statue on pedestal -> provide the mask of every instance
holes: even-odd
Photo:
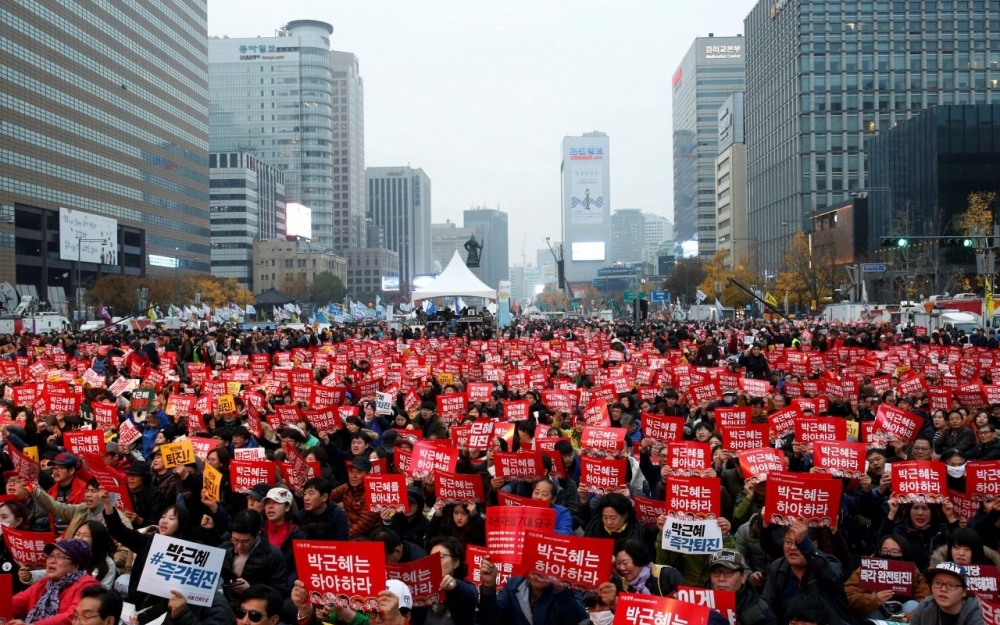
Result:
[[[473,234],[468,241],[463,245],[467,253],[466,264],[468,268],[478,268],[480,265],[481,252],[483,248],[483,244],[478,242],[474,234]]]

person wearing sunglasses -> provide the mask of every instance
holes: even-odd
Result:
[[[910,620],[910,625],[982,625],[984,621],[978,599],[969,594],[967,573],[964,566],[951,562],[944,562],[934,567],[929,568],[926,573],[932,592],[931,596],[924,599],[914,611]]]
[[[275,625],[279,622],[283,601],[281,594],[272,587],[262,584],[253,584],[244,591],[235,610],[236,625]]]

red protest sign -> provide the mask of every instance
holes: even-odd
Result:
[[[601,494],[615,491],[627,485],[627,475],[626,471],[627,459],[623,458],[616,459],[608,458],[595,458],[584,455],[580,457],[581,470],[580,475],[580,485],[588,487],[589,492]]]
[[[492,395],[493,389],[493,384],[486,382],[469,382],[466,387],[466,392],[468,403],[479,402],[487,402]]]
[[[239,461],[233,460],[230,464],[230,479],[233,492],[246,494],[254,486],[260,483],[276,484],[276,464],[266,461]]]
[[[340,430],[342,426],[342,421],[337,411],[335,406],[327,406],[321,408],[309,409],[302,411],[303,416],[307,422],[316,428],[317,432],[334,432]]]
[[[773,448],[767,448],[740,452],[738,456],[741,472],[743,476],[755,483],[767,479],[767,475],[771,472],[779,472],[785,470],[784,458],[782,454]]]
[[[935,503],[942,503],[947,496],[947,477],[945,463],[937,461],[929,461],[907,460],[909,461],[892,462],[891,467],[892,491],[894,497],[901,501]]]
[[[625,450],[625,439],[626,433],[624,429],[611,427],[599,427],[585,426],[581,436],[581,449],[592,455],[598,456],[603,455],[619,455]]]
[[[95,401],[90,404],[94,417],[95,426],[99,429],[108,429],[115,430],[118,426],[118,416],[116,403],[110,402],[99,402]]]
[[[713,413],[716,421],[716,427],[725,429],[748,426],[751,422],[752,413],[750,407],[716,407]]]
[[[43,564],[46,559],[44,548],[46,544],[55,542],[55,535],[50,533],[42,533],[15,529],[8,526],[3,528],[3,538],[8,552],[16,563],[27,565],[36,565]]]
[[[731,623],[736,623],[736,592],[686,586],[679,586],[672,597],[686,603],[715,609]]]
[[[37,483],[40,473],[40,466],[41,465],[22,453],[13,445],[7,445],[7,446],[14,469],[19,478],[29,483]]]
[[[489,506],[486,510],[486,538],[487,546],[495,561],[520,564],[526,531],[531,530],[542,532],[553,532],[555,522],[555,510],[551,508],[526,507]]]
[[[588,538],[550,534],[528,531],[525,536],[524,549],[523,570],[530,574],[535,574],[552,583],[562,583],[582,592],[595,589],[607,578],[607,563],[613,559],[613,539]]]
[[[659,516],[666,515],[666,503],[639,496],[633,496],[633,506],[640,523],[647,527],[655,527]]]
[[[515,563],[499,561],[495,558],[490,556],[490,552],[485,548],[471,544],[466,547],[466,557],[469,563],[469,569],[472,575],[471,580],[478,588],[481,584],[480,572],[483,561],[489,558],[495,566],[498,575],[496,584],[498,590],[502,589],[513,574]]]
[[[821,527],[836,528],[840,505],[842,482],[824,474],[810,474],[779,472],[771,472],[768,476],[766,490],[766,506],[765,517],[769,523],[777,525],[789,525],[797,520],[805,520],[810,527]]]
[[[677,417],[663,416],[645,412],[641,416],[642,427],[644,436],[660,442],[667,443],[680,442],[683,438],[685,418],[681,417]]]
[[[795,441],[805,446],[807,452],[811,450],[813,442],[822,441],[847,441],[847,425],[845,420],[837,418],[804,417],[794,422]]]
[[[873,557],[861,557],[859,587],[867,591],[878,592],[885,590],[891,590],[893,594],[908,597],[913,597],[913,582],[914,566],[912,562],[895,560]]]
[[[495,452],[493,456],[496,477],[507,479],[534,480],[545,475],[543,456],[541,452],[519,452],[515,453],[501,452]]]
[[[427,440],[421,440],[414,444],[410,461],[408,474],[419,480],[425,479],[432,471],[443,471],[454,472],[458,459],[458,450],[450,446],[449,441]]]
[[[79,431],[71,431],[63,432],[63,442],[68,452],[78,455],[85,453],[96,453],[102,456],[106,454],[106,449],[103,431],[97,430],[83,430]]]
[[[812,444],[813,465],[836,477],[855,479],[859,479],[864,476],[867,451],[867,446],[863,443],[859,443],[839,441],[818,441]]]
[[[438,412],[442,419],[451,420],[458,420],[462,418],[467,411],[467,396],[463,393],[440,394],[436,397]]]
[[[468,448],[475,451],[484,451],[488,449],[492,441],[494,426],[495,421],[488,419],[480,419],[472,423],[467,442]]]
[[[992,499],[1000,497],[1000,460],[993,460],[989,461],[969,461],[966,465],[966,484],[965,493],[980,501],[987,498]]]
[[[968,578],[968,590],[981,600],[996,601],[998,597],[998,567],[990,565],[965,565]]]
[[[796,420],[803,418],[802,412],[795,406],[790,406],[767,415],[768,425],[770,429],[770,435],[774,438],[782,438],[793,433],[795,429],[794,425]]]
[[[909,442],[918,432],[923,419],[915,414],[898,408],[887,403],[880,403],[873,428],[873,438],[869,442],[878,441],[886,443],[892,441],[900,440]]]
[[[721,486],[718,478],[698,477],[672,476],[666,480],[666,506],[667,514],[680,518],[695,520],[715,519],[721,514]]]
[[[336,607],[369,612],[377,610],[377,596],[385,588],[386,574],[384,547],[382,543],[363,541],[328,541],[294,540],[293,552],[299,580],[303,582],[313,604],[322,605],[331,604]]]
[[[442,471],[435,473],[435,485],[436,501],[444,502],[445,504],[454,503],[466,504],[471,503],[481,503],[485,501],[482,479],[478,473],[472,474],[456,474]]]
[[[413,602],[413,607],[430,607],[443,600],[440,591],[443,578],[440,553],[436,553],[407,563],[386,563],[387,580],[399,580],[406,584],[411,591]]]
[[[769,425],[762,424],[741,427],[729,428],[722,430],[724,448],[737,454],[744,451],[766,448],[770,442],[769,435]]]
[[[398,513],[408,511],[408,501],[406,479],[405,475],[399,474],[379,474],[373,475],[369,474],[364,476],[365,488],[367,494],[366,501],[366,508],[369,512],[380,513],[383,509],[388,509]]]
[[[669,445],[665,448],[666,456],[664,463],[667,473],[675,475],[703,475],[712,469],[711,447],[709,443],[703,443],[695,441],[679,441]]]
[[[711,610],[707,607],[685,602],[672,598],[645,594],[619,593],[616,602],[616,607],[613,625],[707,625]]]
[[[587,426],[600,427],[609,427],[611,424],[610,417],[606,403],[601,401],[592,401],[585,406],[582,411],[582,419]]]
[[[505,421],[511,422],[523,421],[529,419],[529,402],[526,400],[518,400],[514,401],[503,401],[503,416]]]

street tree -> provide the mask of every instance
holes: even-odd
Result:
[[[315,275],[309,289],[310,294],[316,303],[322,305],[329,303],[342,303],[347,293],[347,289],[339,277],[328,271],[324,271]]]

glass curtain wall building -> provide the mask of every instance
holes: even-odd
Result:
[[[209,272],[207,9],[205,0],[169,0],[153,3],[130,0],[109,2],[7,0],[0,7],[0,186],[0,281],[28,285],[45,300],[53,288],[72,292],[77,262],[60,258],[58,209],[65,208],[117,220],[119,259],[118,264],[81,263],[82,286],[86,287],[104,273],[172,276],[180,254],[186,259],[182,268]]]
[[[851,192],[867,192],[875,212],[899,210],[898,200],[866,177],[865,145],[873,136],[932,106],[956,104],[1000,103],[1000,45],[1000,0],[761,0],[745,20],[747,49],[746,123],[748,154],[748,228],[762,267],[768,273],[778,272],[795,231],[809,229],[803,220],[815,211],[848,198]]]

